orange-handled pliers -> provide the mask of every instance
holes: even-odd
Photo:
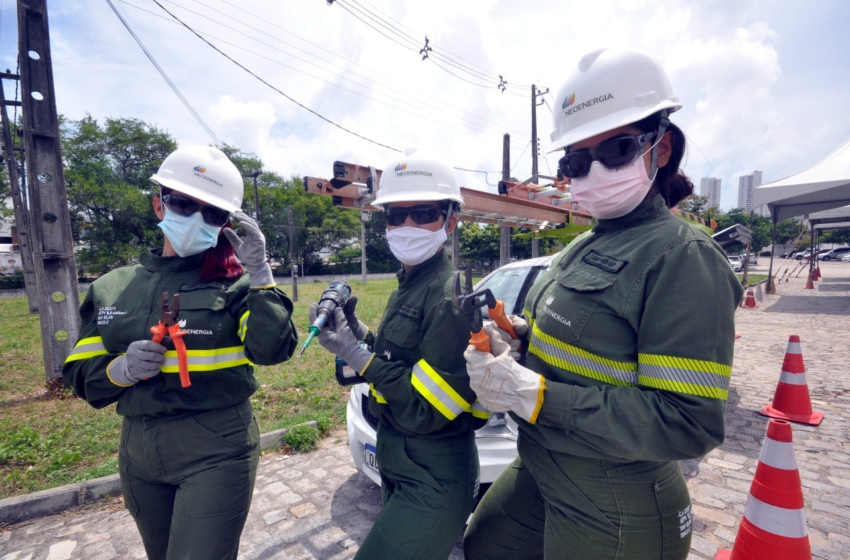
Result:
[[[188,369],[188,361],[186,347],[182,338],[187,332],[181,331],[178,319],[180,306],[179,301],[179,294],[174,294],[169,304],[169,294],[165,291],[161,296],[161,317],[159,323],[151,328],[151,331],[154,335],[152,340],[158,343],[162,343],[166,336],[169,336],[174,345],[177,354],[178,362],[179,376],[182,388],[188,388],[191,384]]]
[[[452,281],[452,299],[456,308],[465,313],[472,330],[470,342],[477,350],[484,352],[490,352],[490,340],[483,328],[483,321],[477,310],[482,307],[487,306],[489,318],[495,322],[498,327],[508,332],[513,339],[518,339],[513,327],[504,310],[504,302],[496,299],[491,290],[487,289],[472,292],[469,287],[464,291],[461,287],[459,272],[455,272]],[[472,278],[468,273],[467,278]]]

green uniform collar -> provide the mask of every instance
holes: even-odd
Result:
[[[645,200],[638,205],[634,210],[622,217],[610,219],[600,219],[591,231],[598,232],[605,232],[625,229],[669,215],[669,210],[664,199],[659,193],[651,198]]]
[[[399,288],[403,289],[412,285],[419,276],[430,271],[444,263],[448,263],[448,258],[444,250],[441,249],[438,253],[429,259],[407,271],[403,268],[396,274],[399,282]]]
[[[145,268],[153,272],[178,272],[198,269],[202,266],[205,256],[205,252],[183,258],[178,256],[168,257],[162,257],[162,249],[153,249],[140,255],[140,264]]]

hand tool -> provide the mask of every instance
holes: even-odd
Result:
[[[182,338],[187,332],[181,331],[178,319],[180,306],[179,294],[174,294],[169,304],[169,295],[167,291],[161,294],[161,317],[159,323],[150,329],[153,335],[153,341],[162,344],[167,334],[173,344],[177,354],[180,383],[184,389],[191,385],[188,369],[188,361],[186,347]]]
[[[313,323],[308,327],[309,334],[297,357],[301,356],[312,341],[314,337],[318,335],[323,327],[332,316],[336,307],[345,305],[351,294],[351,288],[349,284],[341,279],[330,283],[328,287],[322,294],[318,306],[317,316]]]
[[[490,340],[483,328],[483,320],[477,310],[486,305],[489,318],[495,322],[498,327],[508,332],[513,339],[519,338],[514,331],[511,323],[504,310],[504,302],[496,299],[489,289],[474,291],[468,286],[465,290],[461,288],[460,272],[453,272],[452,284],[452,301],[456,308],[465,313],[472,330],[470,342],[478,350],[484,352],[490,352]],[[466,278],[470,278],[469,273]]]

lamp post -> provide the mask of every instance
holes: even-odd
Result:
[[[253,179],[254,190],[255,198],[255,219],[259,224],[260,220],[260,213],[258,195],[257,178],[262,172],[261,170],[257,170],[247,176],[254,178]]]

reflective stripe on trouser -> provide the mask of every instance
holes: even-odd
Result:
[[[125,505],[136,522],[149,560],[179,559],[184,560],[236,560],[241,533],[249,511],[258,463],[259,451],[259,432],[249,400],[227,409],[149,419],[124,417],[119,454],[119,469]]]
[[[467,560],[553,560],[591,558],[595,560],[684,560],[689,555],[692,515],[686,483],[676,462],[652,462],[642,461],[617,463],[550,452],[531,440],[520,436],[518,447],[520,457],[501,475],[484,496],[474,514],[464,538],[464,546]]]
[[[473,431],[445,438],[429,439],[404,435],[380,422],[378,428],[376,457],[380,466],[384,506],[367,537],[360,547],[354,560],[374,560],[447,559],[473,507],[478,483],[478,460]]]

